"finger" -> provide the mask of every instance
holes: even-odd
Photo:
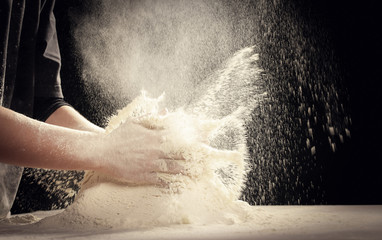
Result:
[[[136,183],[140,182],[140,185],[153,185],[159,187],[168,187],[168,183],[163,180],[163,179],[159,177],[157,173],[146,173],[141,175],[141,179]]]
[[[150,154],[154,156],[154,155],[157,156],[158,159],[177,160],[185,160],[185,159],[180,151],[177,152],[173,151],[167,151],[167,152],[162,149],[163,148],[159,148],[157,149],[151,149],[150,152],[151,150]],[[160,141],[164,141],[163,139]]]
[[[169,173],[174,174],[183,173],[185,169],[180,160],[164,159],[159,159],[154,162],[154,171],[164,173]]]
[[[166,153],[162,151],[162,153],[158,155],[160,159],[177,160],[185,160],[185,159],[181,152],[180,151],[178,152],[173,151],[169,152],[166,152]]]

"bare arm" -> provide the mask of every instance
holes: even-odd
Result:
[[[63,106],[59,108],[46,120],[46,123],[65,127],[78,130],[82,130],[86,131],[103,133],[104,131],[105,130],[95,125],[89,121],[74,109],[72,107],[68,106]]]
[[[81,151],[79,147],[95,138],[97,134],[86,131],[80,131],[40,122],[32,119],[8,109],[0,107],[0,155],[1,161],[10,164],[28,167],[36,167],[56,169],[95,169],[98,167],[96,162],[90,161],[85,158],[83,154],[75,154]]]
[[[153,131],[131,123],[126,123],[109,135],[87,131],[75,130],[37,121],[0,106],[0,162],[21,166],[69,170],[95,170],[124,179],[128,182],[142,184],[155,184],[160,182],[156,172],[179,173],[182,169],[174,160],[166,159],[159,146],[162,133],[158,131]],[[60,120],[53,121],[55,113],[47,122],[60,123]],[[71,121],[60,124],[69,126]],[[83,121],[78,119],[72,121]]]

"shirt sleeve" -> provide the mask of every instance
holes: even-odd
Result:
[[[56,21],[53,12],[54,4],[54,0],[47,0],[42,9],[40,15],[40,24],[36,41],[36,55],[35,78],[35,97],[56,98],[63,98],[60,75],[61,59],[56,29]]]
[[[61,58],[58,41],[56,27],[56,20],[53,11],[55,0],[46,0],[44,3],[40,13],[40,23],[36,41],[35,78],[35,92],[34,103],[33,118],[44,122],[50,115],[60,107],[66,105],[71,106],[66,102],[64,100],[61,85],[60,73],[61,63]]]
[[[36,98],[35,99],[35,105],[33,114],[33,118],[38,120],[41,121],[45,122],[52,113],[62,106],[72,106],[66,102],[65,102],[63,98],[49,97],[48,98],[44,97],[38,97]]]

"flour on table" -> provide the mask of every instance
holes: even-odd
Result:
[[[121,182],[117,179],[92,171],[87,172],[84,178],[81,189],[72,205],[58,215],[44,219],[39,224],[43,226],[57,226],[77,228],[132,228],[164,226],[175,224],[211,224],[218,223],[229,224],[245,222],[250,217],[247,213],[248,204],[239,199],[247,168],[246,163],[246,148],[244,143],[237,142],[234,150],[217,149],[210,146],[209,142],[217,140],[219,132],[227,126],[231,127],[235,124],[241,127],[241,122],[231,117],[220,119],[206,119],[187,113],[180,109],[162,116],[158,111],[158,106],[162,97],[155,99],[147,97],[144,93],[110,119],[106,132],[118,131],[118,126],[133,121],[151,129],[167,129],[169,133],[163,140],[162,149],[168,154],[182,154],[187,175],[179,175],[160,174],[161,178],[168,183],[168,187],[144,186],[134,186]]]
[[[39,221],[41,219],[32,214],[25,214],[23,215],[18,215],[12,216],[5,218],[1,218],[0,220],[0,224],[13,225],[25,225],[34,223]]]

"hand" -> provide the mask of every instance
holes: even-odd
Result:
[[[127,121],[114,130],[109,134],[102,137],[101,143],[98,144],[100,149],[95,149],[100,155],[100,167],[98,171],[111,175],[129,183],[136,184],[145,184],[164,185],[163,181],[159,178],[157,173],[162,173],[177,174],[182,172],[183,168],[179,160],[172,159],[165,155],[160,147],[162,139],[165,134],[165,130],[154,130],[145,128],[135,123]]]

